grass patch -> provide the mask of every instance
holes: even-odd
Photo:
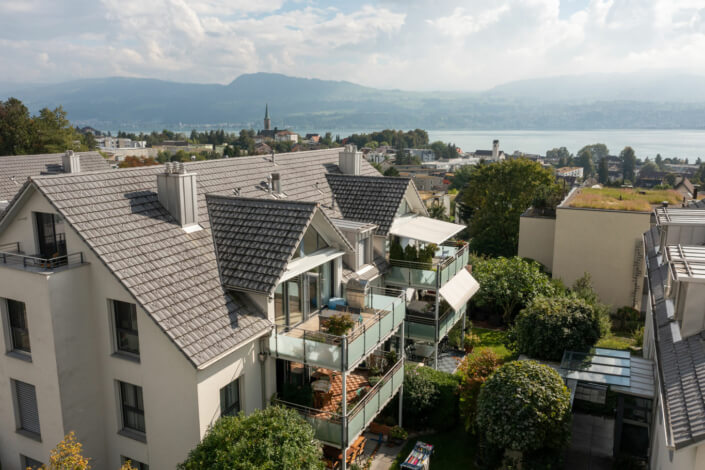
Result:
[[[504,344],[507,333],[505,330],[498,330],[472,327],[472,332],[480,338],[480,342],[474,349],[472,354],[483,349],[490,349],[499,357],[502,362],[510,361],[517,358],[518,356],[515,352],[508,350]]]
[[[455,470],[460,469],[475,470],[476,439],[465,431],[462,425],[448,431],[420,436],[416,438],[410,438],[404,446],[389,470],[398,470],[399,466],[412,450],[416,442],[419,441],[434,445],[434,452],[431,458],[430,470]]]
[[[570,200],[569,206],[579,208],[586,208],[616,210],[650,212],[653,205],[658,205],[663,201],[667,201],[672,205],[679,204],[682,200],[682,195],[676,191],[672,190],[648,190],[632,189],[610,188],[584,188]]]
[[[596,345],[597,347],[620,350],[627,350],[631,347],[635,345],[635,341],[633,338],[621,336],[612,335],[610,336],[604,337],[599,340]]]

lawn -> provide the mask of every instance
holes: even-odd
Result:
[[[682,197],[677,191],[671,190],[650,190],[607,188],[596,189],[590,188],[582,188],[579,193],[575,195],[569,203],[570,207],[635,211],[651,212],[653,205],[659,204],[663,201],[667,201],[672,205],[681,203]]]
[[[635,341],[633,338],[621,336],[612,335],[610,336],[604,337],[599,340],[596,345],[598,347],[621,350],[628,350],[631,346],[635,345]]]
[[[431,458],[430,470],[453,470],[462,469],[473,470],[477,468],[475,464],[475,443],[476,439],[465,431],[462,426],[460,426],[451,430],[432,434],[419,436],[408,440],[392,466],[388,470],[398,470],[400,463],[408,456],[417,440],[434,445],[434,453]]]
[[[487,348],[493,351],[499,357],[502,362],[506,362],[518,358],[517,354],[507,349],[504,344],[504,340],[507,334],[505,330],[497,330],[473,327],[472,332],[480,338],[480,343],[476,346],[475,351]]]

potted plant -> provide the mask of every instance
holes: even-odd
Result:
[[[350,314],[342,313],[331,316],[328,320],[327,329],[329,334],[337,336],[342,336],[348,333],[353,327],[355,323],[352,319]]]
[[[374,387],[375,385],[381,381],[382,377],[381,375],[373,375],[368,377],[368,381],[370,385]]]
[[[479,343],[479,337],[473,333],[471,332],[464,335],[464,348],[466,353],[471,353],[475,346],[475,345]]]
[[[399,444],[405,440],[406,440],[408,436],[408,432],[401,427],[397,425],[390,430],[389,437],[394,443]]]

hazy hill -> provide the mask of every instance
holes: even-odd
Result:
[[[273,125],[303,129],[381,128],[474,129],[588,129],[611,128],[705,128],[705,80],[691,76],[655,77],[643,80],[637,76],[602,75],[525,80],[505,84],[485,92],[415,92],[373,89],[348,82],[298,78],[277,74],[257,73],[242,75],[228,85],[210,84],[191,84],[148,79],[124,78],[87,79],[48,85],[35,85],[10,92],[0,88],[0,98],[14,96],[23,100],[34,113],[42,107],[63,105],[73,123],[105,129],[150,129],[181,124],[188,126],[260,127],[265,103],[269,103]]]

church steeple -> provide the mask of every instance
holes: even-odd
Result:
[[[270,130],[271,126],[271,121],[269,117],[268,108],[268,104],[266,104],[264,122],[264,130]]]

